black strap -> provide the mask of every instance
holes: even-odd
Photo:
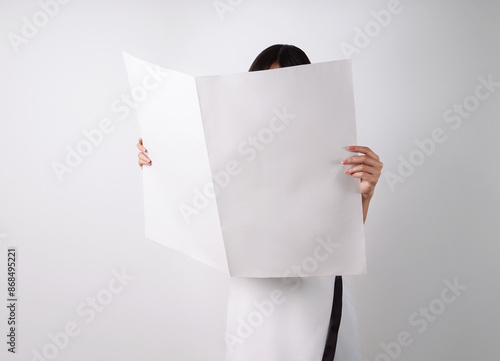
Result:
[[[342,308],[342,276],[335,276],[334,294],[333,299],[332,309],[327,337],[323,356],[322,361],[333,361],[335,354],[337,342],[339,329],[341,320]]]

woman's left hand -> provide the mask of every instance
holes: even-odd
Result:
[[[380,176],[383,165],[378,155],[373,152],[370,148],[363,146],[348,146],[346,149],[353,152],[362,153],[361,155],[356,155],[346,159],[341,163],[346,165],[352,164],[355,165],[345,171],[345,173],[353,177],[361,179],[360,190],[364,201],[369,201],[373,195],[377,183]]]

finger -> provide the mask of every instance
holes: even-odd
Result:
[[[362,180],[362,181],[372,185],[374,187],[378,182],[380,175],[381,174],[371,174],[367,172],[363,171],[357,171],[359,172],[355,172],[348,174],[354,178],[358,178]]]
[[[144,164],[150,164],[151,162],[151,160],[149,158],[145,157],[139,157],[141,162]]]
[[[138,153],[138,155],[139,159],[143,161],[146,164],[151,162],[150,158],[145,155],[142,152]]]
[[[139,159],[138,161],[141,168],[142,168],[143,165],[151,166],[151,163],[145,162],[143,160]]]
[[[376,174],[380,173],[377,169],[371,166],[360,164],[362,165],[357,165],[345,170],[346,175],[347,174],[351,174],[352,175],[358,172],[361,172],[373,175],[378,175]]]
[[[371,174],[364,172],[357,172],[349,175],[355,178],[357,178],[363,179],[363,181],[365,181],[371,184],[376,184],[378,179],[379,178]]]
[[[144,160],[140,159],[139,158],[138,163],[139,165],[142,169],[143,165],[151,166],[151,163],[149,162],[145,162]]]
[[[382,168],[382,163],[374,159],[369,157],[366,155],[362,155],[358,156],[355,156],[348,158],[343,161],[342,160],[342,164],[364,164],[372,166],[376,168]]]
[[[369,147],[363,146],[348,146],[347,148],[349,151],[361,153],[366,154],[367,156],[376,160],[379,160],[379,156],[372,151]]]
[[[147,152],[147,149],[143,146],[143,142],[142,138],[139,138],[139,142],[137,143],[137,147],[140,151],[141,149],[141,152]]]

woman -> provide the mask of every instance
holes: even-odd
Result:
[[[322,359],[323,361],[342,360],[354,361],[361,360],[354,310],[340,277],[328,276],[322,277],[275,279],[245,279],[231,278],[230,294],[233,301],[229,306],[228,317],[228,331],[235,331],[226,335],[226,342],[228,349],[226,360],[236,361],[257,360],[268,360],[309,361]],[[362,155],[354,155],[342,161],[343,165],[354,165],[345,171],[346,175],[360,179],[360,189],[362,197],[363,219],[365,221],[372,196],[383,166],[376,154],[369,147],[349,145],[347,149]],[[248,71],[258,71],[306,64],[310,64],[308,57],[302,50],[294,46],[277,44],[269,47],[260,53]],[[269,321],[265,327],[253,337],[254,331],[245,320],[244,315],[255,313],[255,307],[274,322]],[[328,307],[329,320],[311,320],[308,314],[313,314],[312,309]],[[138,161],[140,167],[152,164],[151,159],[143,153],[147,151],[140,138],[137,146],[140,151]],[[282,298],[276,298],[274,304],[268,300],[261,300],[270,293],[275,295],[280,294]],[[286,304],[275,312],[278,304]],[[295,325],[300,325],[301,330],[293,329]],[[323,302],[327,297],[330,302]],[[332,302],[331,295],[332,291],[334,296]],[[322,345],[320,350],[318,344]]]

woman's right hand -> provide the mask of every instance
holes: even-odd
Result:
[[[151,161],[150,158],[145,155],[144,152],[147,152],[147,149],[143,146],[143,142],[142,138],[139,138],[139,142],[137,143],[137,147],[141,152],[138,153],[138,163],[141,168],[144,166],[142,165],[151,165]]]

